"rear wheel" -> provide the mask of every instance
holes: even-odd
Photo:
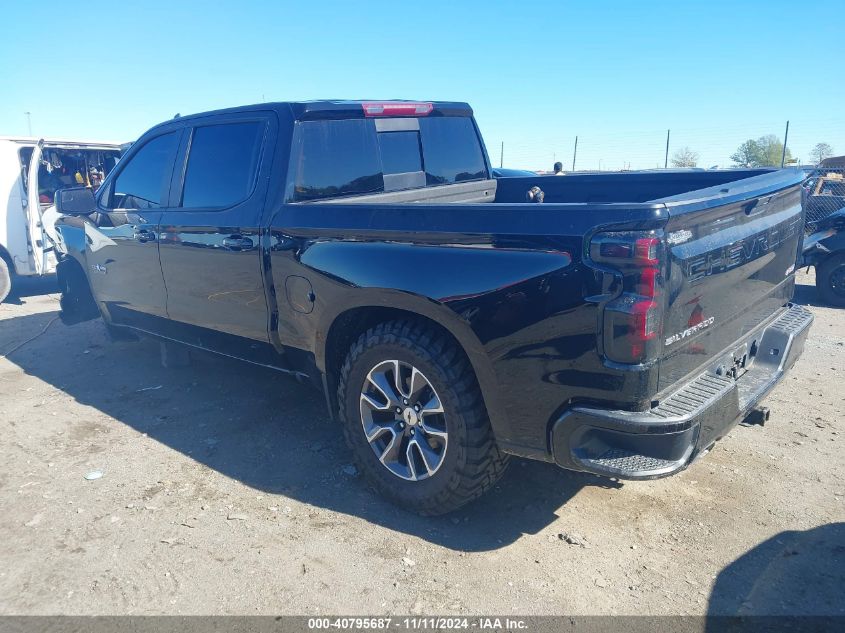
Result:
[[[816,286],[823,301],[828,304],[838,307],[845,307],[845,253],[839,253],[828,258],[817,268],[816,275]]]
[[[445,336],[432,329],[407,321],[394,321],[375,326],[362,335],[351,348],[341,372],[338,396],[345,437],[358,467],[375,489],[394,503],[421,514],[436,515],[452,511],[481,495],[495,483],[504,471],[507,460],[496,444],[474,374],[462,352]]]
[[[2,257],[0,257],[0,304],[4,301],[11,292],[12,282],[11,271],[7,261]]]

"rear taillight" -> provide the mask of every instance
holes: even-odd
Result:
[[[655,233],[648,232],[615,232],[598,234],[590,241],[590,259],[603,268],[612,268],[614,277],[621,278],[621,288],[618,296],[604,305],[603,324],[604,353],[610,360],[623,363],[641,363],[656,357],[659,352],[659,333],[662,326],[662,303],[661,299],[662,279],[661,265],[662,243]]]

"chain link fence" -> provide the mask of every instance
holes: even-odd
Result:
[[[845,209],[845,157],[841,157],[837,160],[823,161],[817,169],[812,172],[802,187],[802,202],[806,215],[805,228],[808,234],[815,231],[820,221],[837,211]]]

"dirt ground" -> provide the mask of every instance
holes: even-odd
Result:
[[[340,434],[327,417],[322,395],[286,377],[231,360],[196,354],[191,368],[162,369],[156,342],[110,343],[99,320],[67,328],[57,320],[58,302],[49,283],[27,284],[21,298],[0,306],[0,614],[845,614],[845,415],[845,312],[817,305],[812,276],[801,272],[796,300],[811,306],[816,318],[803,358],[767,401],[773,416],[764,428],[738,427],[710,453],[679,476],[650,482],[618,482],[562,471],[550,465],[516,459],[495,491],[453,516],[423,519],[390,506],[371,493],[351,465]],[[83,478],[94,470],[104,473],[98,480]]]

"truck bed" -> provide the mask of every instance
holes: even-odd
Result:
[[[774,173],[773,169],[733,169],[708,171],[612,172],[597,174],[573,174],[565,176],[542,175],[522,177],[513,177],[465,182],[441,186],[327,199],[318,204],[361,204],[448,203],[452,204],[491,203],[526,203],[526,191],[537,185],[545,194],[544,204],[608,204],[682,201],[709,195],[717,196],[719,192],[711,188],[730,184],[735,189],[741,181]],[[705,190],[703,194],[694,194]]]
[[[526,409],[523,398],[490,405],[491,418],[503,417],[501,439],[505,445],[545,446],[544,432],[538,432],[536,418],[550,419],[562,402],[596,403],[618,409],[645,410],[682,379],[709,366],[731,352],[726,347],[781,311],[791,298],[794,281],[788,271],[794,262],[799,240],[796,234],[773,250],[758,248],[777,224],[802,222],[799,170],[730,170],[709,172],[636,173],[498,179],[494,204],[462,203],[392,202],[370,195],[365,213],[354,200],[292,204],[272,224],[274,230],[295,241],[319,239],[301,254],[302,265],[343,280],[344,284],[381,297],[384,289],[428,297],[444,305],[471,328],[483,347],[476,352],[489,359],[490,375],[480,366],[476,368],[492,400],[505,383],[534,403]],[[609,363],[601,352],[603,332],[596,329],[604,305],[611,299],[607,277],[585,255],[591,237],[601,230],[655,231],[669,241],[669,264],[666,270],[664,320],[660,356],[644,368]],[[723,270],[713,265],[729,248],[757,243],[740,262]],[[525,190],[536,184],[546,192],[545,204],[524,203]]]
[[[741,180],[774,173],[772,169],[732,169],[726,170],[692,171],[685,170],[671,171],[656,171],[574,174],[563,176],[548,176],[505,178],[499,179],[495,199],[497,203],[525,202],[525,191],[534,186],[539,186],[545,194],[545,203],[587,203],[639,203],[664,200],[676,196],[683,196],[692,192],[730,183],[734,186]]]

